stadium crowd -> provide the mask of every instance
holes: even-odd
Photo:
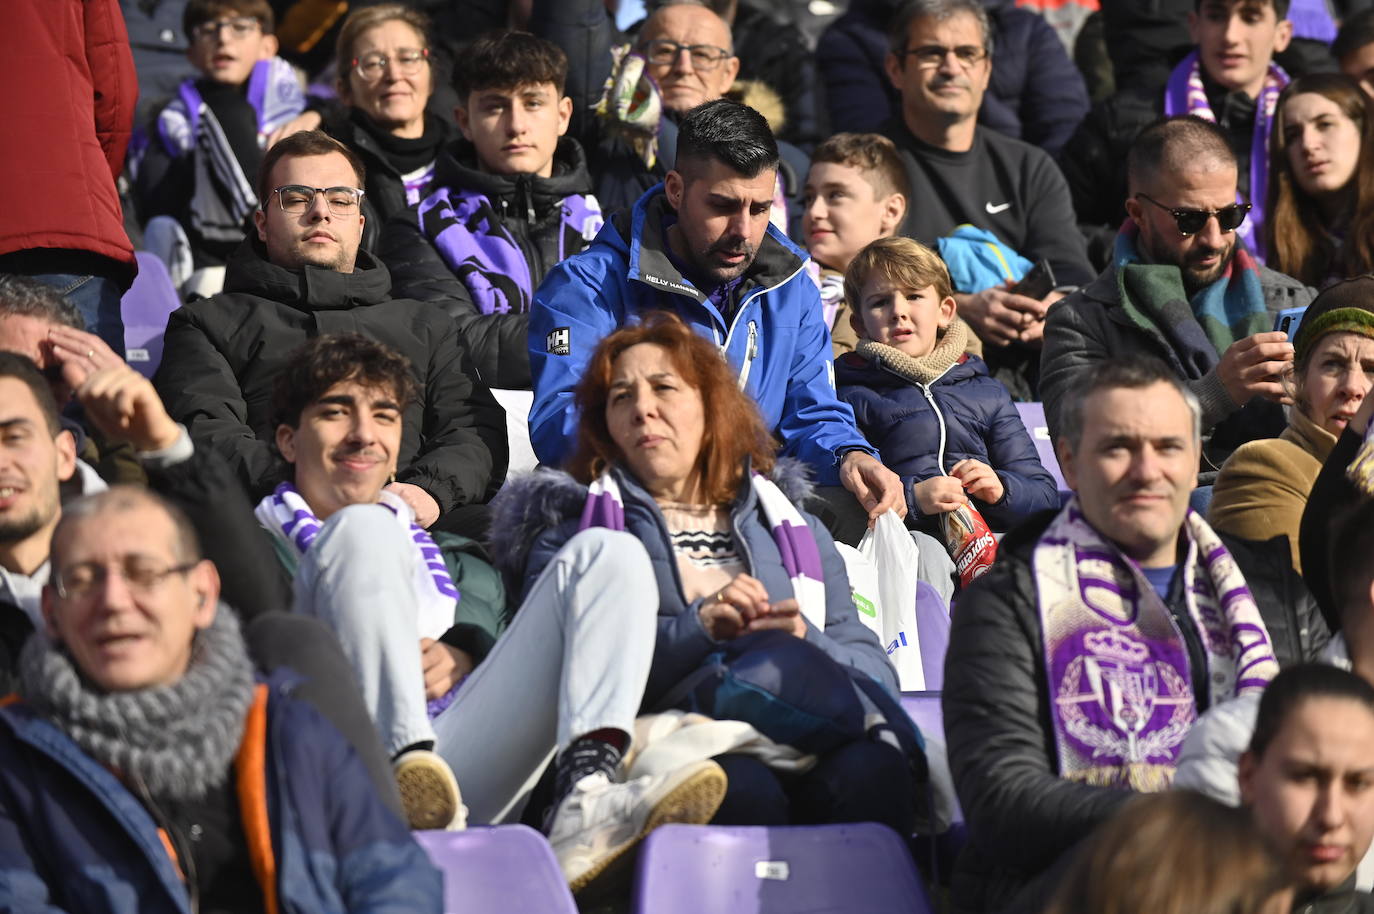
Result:
[[[955,912],[1374,912],[1374,234],[1374,2],[1362,0],[648,0],[638,22],[607,0],[5,0],[0,18],[0,256],[0,694],[0,912],[443,911],[444,879],[415,833],[522,822],[543,833],[572,893],[616,905],[645,836],[664,823],[776,827],[877,822],[899,835],[936,896]],[[943,726],[917,726],[902,692],[939,693]],[[952,866],[926,865],[930,840],[958,850]]]

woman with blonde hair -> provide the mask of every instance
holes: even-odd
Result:
[[[1070,866],[1043,914],[1287,914],[1293,893],[1282,861],[1258,833],[1247,810],[1231,807],[1194,792],[1180,790],[1137,797],[1085,841],[1081,853]]]

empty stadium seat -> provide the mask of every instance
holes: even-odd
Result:
[[[165,264],[156,256],[146,251],[137,251],[138,275],[121,299],[121,312],[125,330],[126,362],[146,377],[152,377],[160,361],[168,316],[182,304]]]
[[[577,914],[577,908],[547,840],[531,828],[520,824],[495,827],[475,827],[460,831],[422,831],[413,833],[416,839],[444,874],[444,911],[448,914],[513,914],[517,912],[538,912],[542,914]]]
[[[923,884],[903,839],[886,826],[870,823],[774,828],[670,825],[659,827],[646,840],[639,857],[633,910],[638,914],[790,914],[923,914],[932,910]]]
[[[1069,491],[1064,478],[1050,437],[1044,410],[1044,404],[1040,402],[1017,402],[1015,404],[1021,419],[1031,438],[1041,462],[1054,480],[1061,494]]]

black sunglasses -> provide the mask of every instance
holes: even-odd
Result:
[[[1251,207],[1249,203],[1235,203],[1217,210],[1177,209],[1168,207],[1142,193],[1137,193],[1136,197],[1144,200],[1167,211],[1174,219],[1180,234],[1186,237],[1203,230],[1211,217],[1216,217],[1221,232],[1232,232],[1242,224]]]

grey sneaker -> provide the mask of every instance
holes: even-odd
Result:
[[[438,753],[424,749],[414,749],[403,753],[393,761],[393,772],[409,826],[412,830],[463,829],[466,825],[466,809],[462,804],[458,784],[449,765]]]
[[[583,777],[555,810],[548,832],[548,838],[573,893],[580,891],[655,828],[666,823],[704,824],[710,820],[725,798],[727,779],[722,767],[707,759],[663,775],[642,777],[626,783],[613,783],[603,772]]]

